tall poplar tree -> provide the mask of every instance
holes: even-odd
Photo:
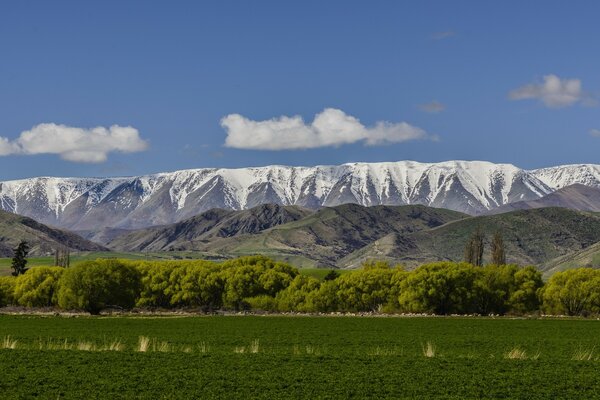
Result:
[[[502,234],[499,232],[495,232],[491,245],[492,260],[492,264],[498,265],[502,265],[506,264],[505,249]]]

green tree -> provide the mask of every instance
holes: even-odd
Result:
[[[514,289],[510,295],[508,302],[511,311],[519,313],[527,313],[539,310],[540,304],[540,292],[544,285],[541,272],[531,265],[526,267],[520,268],[514,273]]]
[[[597,307],[598,298],[600,298],[600,287],[599,283],[600,271],[589,268],[578,268],[555,273],[548,282],[543,291],[543,307],[545,311],[554,314],[580,315],[600,311]]]
[[[9,276],[0,276],[0,308],[14,303],[14,291],[16,278]]]
[[[21,241],[18,246],[14,250],[14,255],[12,261],[12,266],[11,266],[13,270],[12,275],[17,276],[24,274],[28,269],[26,266],[28,261],[27,258],[30,249],[28,243],[25,241]]]
[[[413,312],[424,312],[444,315],[449,314],[459,314],[473,312],[472,296],[474,283],[476,276],[476,270],[471,264],[461,263],[439,262],[420,266],[412,272],[402,281],[399,302],[401,308],[406,311]]]
[[[60,267],[35,267],[30,269],[24,274],[20,275],[16,279],[14,291],[14,299],[18,304],[28,307],[47,307],[56,305],[57,301],[57,294],[59,281],[64,269]]]
[[[321,284],[318,279],[310,276],[302,275],[297,275],[287,288],[277,293],[276,297],[277,309],[280,311],[312,312],[317,311],[316,307],[313,301],[315,294],[320,288]]]
[[[484,236],[479,227],[478,227],[469,239],[465,246],[464,261],[470,264],[477,266],[483,265],[484,241]]]
[[[509,298],[515,287],[515,280],[514,276],[519,267],[514,266],[498,265],[488,265],[476,270],[476,277],[474,282],[473,299],[474,310],[478,313],[483,315],[496,314],[505,314],[509,309]]]
[[[323,280],[326,281],[331,281],[337,279],[340,275],[341,274],[337,271],[333,269],[332,269],[324,276]]]
[[[499,232],[495,232],[491,245],[492,264],[498,265],[502,265],[506,264],[505,249],[502,234]]]
[[[337,295],[340,311],[376,311],[387,303],[389,299],[393,271],[386,263],[385,267],[381,266],[374,268],[370,268],[354,271],[346,274],[337,279],[338,290]]]
[[[134,306],[139,296],[141,283],[140,278],[140,272],[131,264],[112,259],[82,262],[74,267],[65,269],[59,283],[58,304],[62,309],[81,309],[93,314],[97,314],[103,309],[109,307],[117,307],[125,309],[129,309]]]

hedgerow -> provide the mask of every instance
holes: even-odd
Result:
[[[368,262],[360,269],[323,281],[300,274],[299,270],[286,263],[277,262],[263,256],[249,256],[218,263],[201,260],[169,261],[150,261],[103,259],[81,263],[71,268],[51,267],[35,267],[18,277],[0,277],[0,306],[17,305],[28,307],[42,307],[53,306],[68,310],[74,309],[97,313],[106,308],[130,309],[137,307],[156,309],[194,308],[205,310],[257,310],[283,312],[400,312],[442,314],[521,314],[539,312],[554,314],[583,315],[600,312],[600,271],[584,268],[557,273],[544,285],[540,272],[533,267],[520,267],[513,265],[491,265],[480,267],[465,263],[441,262],[426,264],[412,271],[380,262]]]

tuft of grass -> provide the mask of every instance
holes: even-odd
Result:
[[[120,342],[122,341],[118,340],[115,340],[106,346],[103,350],[110,351],[121,351],[125,350],[125,345]]]
[[[76,349],[82,351],[95,351],[96,349],[96,347],[94,343],[82,341],[77,344]]]
[[[16,349],[18,342],[18,340],[14,339],[12,339],[10,335],[4,337],[1,343],[1,348],[4,349]]]
[[[155,340],[154,339],[152,349],[153,347],[153,351],[163,352],[167,352],[171,351],[171,347],[168,342],[159,342]]]
[[[523,360],[527,359],[527,354],[525,350],[517,346],[513,348],[509,351],[504,354],[504,358],[507,359],[514,359]]]
[[[208,353],[210,349],[206,342],[200,342],[202,343],[198,344],[198,348],[200,353]]]
[[[260,346],[259,339],[254,339],[251,344],[249,348],[249,352],[252,353],[258,353],[260,349]]]
[[[590,349],[578,349],[573,355],[571,359],[577,361],[590,361],[594,359],[594,352],[595,348],[593,347]]]
[[[436,349],[436,345],[429,341],[424,345],[422,345],[422,352],[424,357],[428,358],[432,358],[436,357],[437,352]]]
[[[242,354],[246,352],[246,350],[245,346],[236,346],[233,351],[234,351],[234,353]]]
[[[139,352],[146,352],[149,350],[151,341],[150,338],[149,338],[145,336],[140,336],[139,338],[138,345],[136,350]]]

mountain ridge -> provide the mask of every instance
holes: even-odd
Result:
[[[43,223],[77,231],[97,230],[103,228],[134,229],[177,222],[214,208],[241,210],[268,203],[299,206],[312,209],[349,203],[364,205],[404,205],[419,204],[477,215],[511,202],[535,200],[575,182],[592,187],[600,187],[600,165],[578,164],[532,170],[524,170],[510,164],[495,164],[483,161],[450,161],[438,163],[423,163],[411,161],[377,163],[350,163],[334,166],[297,167],[281,166],[250,167],[233,169],[219,168],[193,169],[131,177],[103,178],[64,178],[42,177],[0,182],[0,209],[31,217]]]

